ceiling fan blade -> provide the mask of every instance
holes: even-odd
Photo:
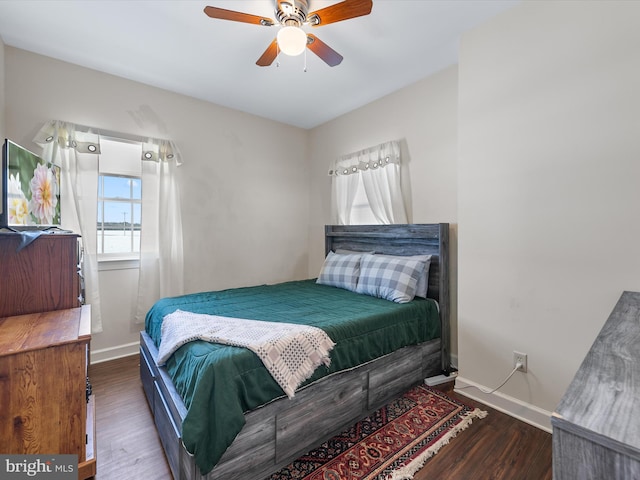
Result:
[[[310,13],[307,17],[310,25],[315,26],[325,25],[360,16],[367,15],[372,11],[372,0],[344,0],[344,1]]]
[[[341,55],[331,48],[326,44],[320,40],[315,36],[315,35],[307,34],[308,42],[307,47],[327,64],[332,67],[337,65],[341,63],[343,59]]]
[[[204,9],[205,14],[212,18],[226,20],[255,24],[266,26],[271,26],[275,23],[271,19],[254,15],[210,6],[206,6]]]
[[[277,41],[275,38],[255,64],[259,66],[270,66],[278,55],[278,48]]]

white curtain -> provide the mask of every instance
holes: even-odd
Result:
[[[401,186],[401,166],[400,147],[398,141],[391,141],[357,152],[340,157],[329,172],[332,177],[332,208],[335,221],[339,224],[349,224],[353,202],[361,176],[369,205],[376,219],[382,224],[404,223],[408,222]]]
[[[137,301],[134,314],[134,324],[143,323],[147,311],[160,297],[180,295],[184,292],[182,226],[180,208],[180,195],[176,178],[176,168],[181,165],[179,151],[174,143],[166,140],[147,139],[134,139],[142,144],[142,224]],[[84,254],[85,301],[92,306],[92,332],[97,333],[102,331],[102,317],[100,305],[97,247],[97,219],[98,165],[100,150],[100,133],[93,133],[89,128],[60,121],[50,121],[39,131],[34,141],[43,147],[43,159],[61,166],[62,173],[61,220],[64,228],[80,233]],[[133,140],[132,136],[107,131],[104,136]]]
[[[337,175],[333,177],[332,186],[332,210],[334,218],[333,223],[341,225],[347,225],[351,224],[351,213],[354,200],[358,188],[359,182],[358,175]]]
[[[150,140],[142,145],[142,224],[138,294],[134,324],[143,323],[147,312],[154,302],[163,297],[180,295],[184,293],[182,223],[180,207],[180,195],[175,171],[179,165],[179,152],[172,142],[157,140]]]
[[[61,223],[63,228],[81,234],[80,242],[83,252],[83,264],[82,273],[84,278],[85,302],[92,306],[92,332],[97,333],[102,331],[102,320],[100,303],[97,252],[96,229],[98,176],[99,136],[90,132],[78,132],[74,124],[58,121],[53,121],[44,125],[33,140],[43,148],[43,160],[61,166]]]

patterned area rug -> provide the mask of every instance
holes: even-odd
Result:
[[[434,455],[455,436],[470,425],[475,418],[484,418],[488,413],[478,409],[473,409],[437,390],[424,386],[417,386],[372,414],[274,474],[265,480],[408,480]]]

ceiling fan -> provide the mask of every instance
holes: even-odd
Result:
[[[314,35],[305,33],[301,28],[304,24],[316,27],[369,14],[372,9],[372,0],[345,0],[313,12],[308,12],[308,0],[275,0],[275,20],[255,15],[209,6],[204,9],[205,14],[212,18],[260,25],[268,27],[279,24],[280,28],[276,37],[257,61],[257,66],[267,66],[271,65],[280,52],[291,56],[300,55],[307,47],[331,67],[338,65],[343,60],[342,56]]]

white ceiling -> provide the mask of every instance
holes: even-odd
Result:
[[[254,64],[275,36],[279,28],[212,19],[202,12],[207,5],[273,18],[274,5],[271,0],[0,0],[0,35],[6,45],[16,47],[303,128],[312,128],[399,89],[457,62],[457,48],[460,34],[516,4],[519,0],[374,0],[371,15],[314,28],[304,27],[345,57],[341,65],[330,67],[308,50],[306,56],[307,72],[303,71],[305,58],[280,55],[279,66],[259,67]],[[334,0],[309,0],[309,10],[313,11],[338,2]]]

